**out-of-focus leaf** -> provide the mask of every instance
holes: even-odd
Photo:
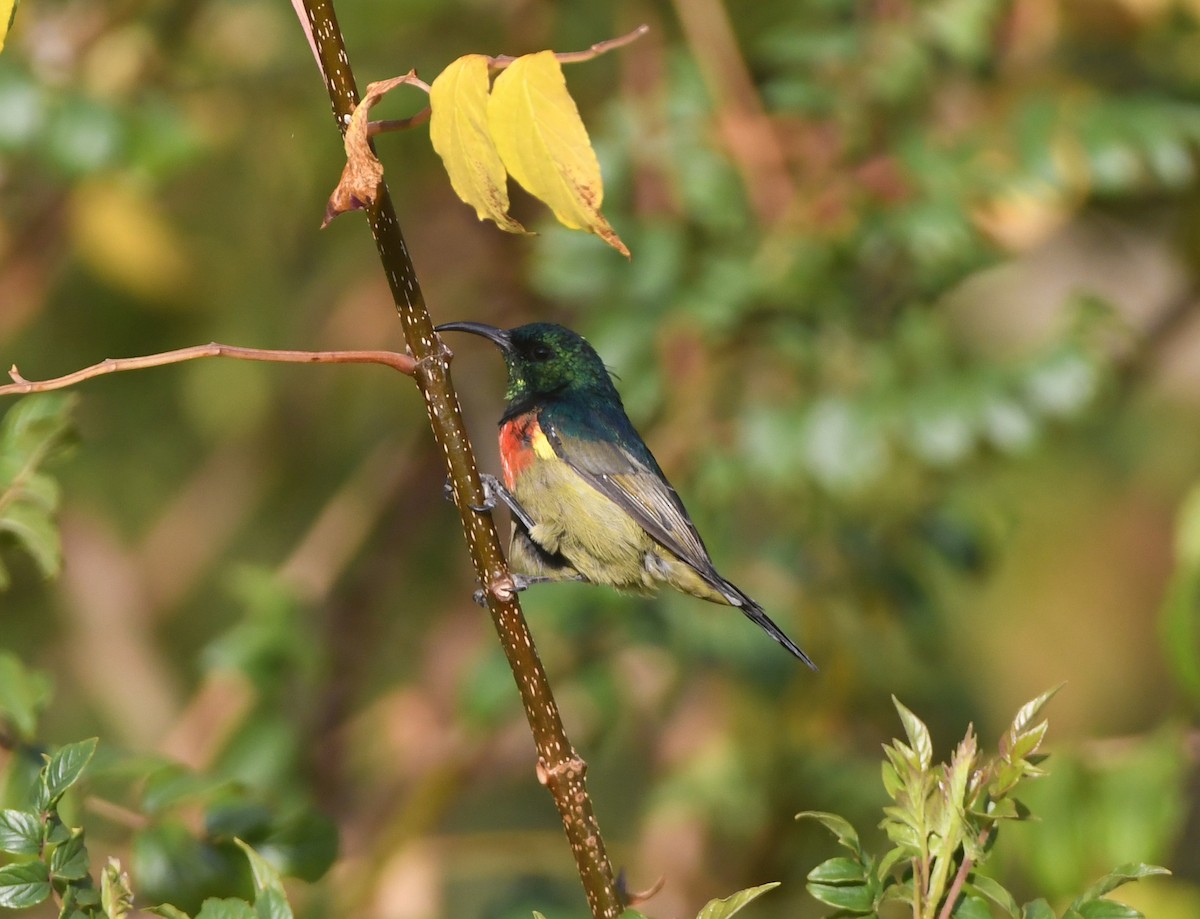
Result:
[[[272,827],[266,836],[255,841],[255,849],[262,858],[270,862],[280,873],[312,882],[320,878],[330,867],[338,854],[338,837],[336,824],[329,818],[314,810],[306,810]]]
[[[704,906],[697,915],[697,919],[727,919],[741,911],[745,906],[765,893],[779,886],[779,882],[773,882],[740,891],[726,898],[713,900]]]
[[[90,179],[75,190],[71,211],[71,230],[77,252],[95,273],[118,289],[150,301],[168,301],[184,289],[191,271],[188,249],[155,199],[139,186],[117,176]]]
[[[230,895],[250,895],[250,873],[245,859],[234,844],[214,845],[194,838],[184,826],[174,821],[163,821],[138,832],[134,837],[131,869],[138,882],[139,896],[151,902],[170,902],[189,912],[196,912],[206,898]]]
[[[145,908],[144,911],[163,917],[163,919],[192,919],[187,913],[170,904],[161,904],[153,907]]]
[[[524,233],[524,228],[508,214],[507,172],[490,134],[487,115],[489,84],[488,58],[477,53],[459,58],[446,67],[430,85],[430,137],[432,145],[442,160],[455,192],[464,202],[472,206],[480,220],[490,219],[507,232]]]
[[[50,895],[51,889],[48,872],[45,863],[38,861],[32,861],[23,863],[6,865],[0,868],[0,907],[15,909],[30,907],[42,902]]]
[[[563,226],[591,231],[628,258],[630,253],[600,211],[604,193],[599,165],[575,103],[566,87],[559,62],[551,50],[519,57],[495,79],[487,109],[489,129],[503,164],[520,185],[549,206]]]
[[[1164,653],[1176,680],[1196,701],[1200,701],[1200,589],[1200,485],[1192,489],[1184,500],[1177,516],[1175,543],[1177,566],[1169,582],[1160,615],[1160,631]]]
[[[53,516],[58,504],[58,485],[42,471],[42,466],[68,444],[71,428],[70,413],[75,402],[73,398],[59,394],[37,394],[21,400],[6,413],[0,427],[0,533],[9,532],[34,559],[44,576],[49,577],[56,575],[61,565],[61,549]],[[7,571],[0,565],[0,590],[7,586]]]
[[[148,814],[158,814],[184,803],[210,800],[223,787],[229,785],[228,780],[202,774],[175,763],[164,763],[146,774],[142,782],[141,797],[141,808]]]

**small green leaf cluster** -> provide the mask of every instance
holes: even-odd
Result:
[[[0,810],[0,850],[23,859],[0,866],[0,907],[23,908],[35,906],[55,893],[62,904],[61,916],[92,915],[101,900],[89,874],[89,864],[83,829],[67,827],[59,816],[58,805],[64,795],[80,778],[95,752],[98,740],[92,739],[64,746],[47,758],[34,783],[28,808]]]
[[[76,399],[60,394],[43,394],[23,399],[6,412],[0,425],[0,535],[7,534],[31,557],[43,575],[48,578],[57,575],[61,566],[61,549],[58,531],[54,521],[60,498],[58,483],[44,471],[45,465],[69,443],[71,431],[70,412]],[[9,573],[0,560],[0,591],[9,585]]]
[[[997,756],[982,758],[972,727],[945,764],[933,764],[932,740],[924,722],[894,698],[907,737],[884,747],[883,784],[893,803],[884,808],[882,827],[893,847],[877,858],[865,850],[854,827],[839,815],[807,811],[797,817],[815,819],[832,832],[849,855],[830,858],[808,873],[809,894],[837,911],[835,915],[876,916],[886,902],[907,904],[916,919],[988,919],[996,914],[1017,919],[1141,919],[1138,910],[1106,898],[1106,894],[1128,881],[1169,872],[1156,866],[1129,863],[1111,871],[1057,914],[1044,899],[1020,905],[1003,884],[977,871],[987,859],[1002,821],[1025,820],[1030,814],[1013,795],[1024,780],[1044,775],[1040,748],[1049,724],[1039,714],[1056,690],[1047,691],[1022,707],[1000,742]]]
[[[292,915],[280,878],[280,869],[311,881],[325,872],[336,854],[336,835],[329,821],[308,808],[277,814],[254,795],[229,780],[200,775],[177,764],[132,757],[97,768],[92,762],[99,742],[96,738],[68,744],[47,755],[34,739],[37,722],[50,697],[49,679],[28,669],[13,655],[0,651],[0,743],[10,751],[0,782],[0,837],[0,908],[32,908],[53,898],[61,919],[120,919],[132,911],[133,892],[117,860],[109,858],[96,881],[83,827],[70,825],[59,807],[88,772],[92,784],[117,776],[132,777],[139,790],[132,813],[138,828],[132,839],[133,864],[146,900],[172,900],[151,910],[169,919],[190,919],[187,909],[198,909],[197,919],[250,917],[286,919]],[[199,837],[186,825],[181,812],[198,810],[203,815],[203,832]]]

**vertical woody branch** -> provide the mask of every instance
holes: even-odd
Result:
[[[444,455],[468,547],[478,579],[486,587],[490,612],[520,693],[538,752],[538,775],[551,792],[560,813],[594,919],[611,919],[624,911],[585,785],[586,764],[577,756],[566,735],[554,698],[509,577],[505,557],[491,516],[470,509],[485,502],[475,460],[449,374],[448,355],[436,335],[385,183],[381,185],[375,205],[366,212],[410,350],[417,363],[415,378],[425,402],[433,433]],[[300,0],[311,31],[337,124],[344,134],[359,97],[331,0]]]

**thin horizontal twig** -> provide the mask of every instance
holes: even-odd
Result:
[[[13,383],[0,386],[0,396],[51,391],[68,387],[89,379],[111,373],[163,366],[200,358],[223,357],[244,360],[297,363],[373,363],[388,366],[407,375],[414,375],[416,363],[411,356],[395,352],[377,350],[313,351],[265,349],[242,347],[211,342],[206,344],[143,356],[126,358],[111,358],[62,376],[42,381],[31,381],[22,376],[15,364],[10,368],[9,375]]]

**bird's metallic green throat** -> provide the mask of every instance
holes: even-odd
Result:
[[[435,332],[460,331],[485,337],[499,347],[505,359],[508,375],[506,398],[510,415],[549,398],[589,397],[607,399],[619,398],[601,358],[586,340],[567,328],[552,323],[533,323],[506,330],[475,322],[451,322],[437,326]]]

